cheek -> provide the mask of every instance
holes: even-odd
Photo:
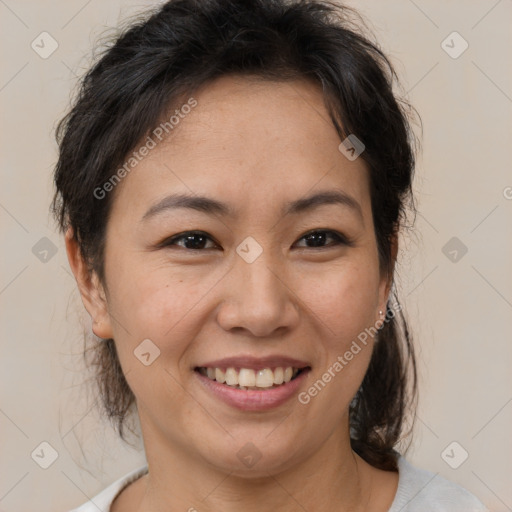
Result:
[[[346,260],[337,269],[330,269],[322,275],[309,275],[308,279],[302,281],[301,295],[305,298],[312,317],[316,319],[315,326],[317,353],[320,363],[309,381],[306,389],[299,397],[299,401],[305,405],[304,413],[312,417],[324,417],[324,423],[320,429],[328,429],[339,422],[340,417],[347,414],[349,404],[359,388],[362,382],[372,355],[373,339],[368,333],[375,320],[375,309],[378,303],[378,273],[373,270],[373,263],[367,258],[355,258],[350,261]]]
[[[163,422],[171,420],[183,407],[187,407],[187,402],[180,385],[184,368],[180,368],[180,363],[202,326],[201,300],[217,281],[210,276],[192,276],[162,268],[141,268],[141,272],[136,272],[134,266],[119,265],[119,269],[132,268],[129,276],[120,269],[111,274],[111,297],[112,313],[115,317],[114,326],[114,336],[121,366],[127,381],[137,398],[138,406],[152,410],[160,404],[165,402],[167,408],[160,419]]]
[[[172,353],[172,358],[178,358],[201,327],[201,305],[210,290],[219,279],[216,272],[183,267],[178,270],[165,266],[148,267],[147,265],[123,262],[112,272],[110,301],[111,311],[115,318],[114,335],[120,352],[132,352],[145,339],[151,339],[161,351],[167,354]],[[129,273],[122,269],[130,269]]]
[[[301,286],[298,294],[325,329],[325,342],[334,349],[341,350],[367,328],[373,325],[375,321],[375,312],[378,302],[378,275],[371,262],[361,258],[359,263],[356,259],[322,273],[309,273],[307,278],[301,279]]]

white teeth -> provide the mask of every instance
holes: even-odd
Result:
[[[221,383],[224,383],[226,379],[225,376],[225,372],[221,369],[219,368],[215,368],[215,380],[216,380]]]
[[[271,369],[265,368],[258,371],[256,375],[256,386],[259,387],[264,388],[273,386],[274,382],[274,377],[273,373]],[[293,371],[292,367],[289,369]]]
[[[283,383],[284,381],[284,371],[282,367],[279,367],[274,370],[274,384],[279,385]]]
[[[225,375],[226,383],[226,384],[231,385],[233,386],[238,385],[238,375],[235,369],[233,368],[227,368]]]
[[[254,369],[242,368],[238,370],[234,367],[230,367],[225,370],[218,368],[200,368],[200,372],[211,379],[240,389],[251,389],[275,387],[288,382],[297,375],[299,369],[291,367],[278,367],[273,370],[269,368],[265,368],[255,371]]]
[[[253,369],[241,369],[238,375],[238,385],[246,387],[249,387],[256,386],[256,382],[257,380],[255,372]]]

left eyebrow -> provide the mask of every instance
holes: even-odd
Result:
[[[226,204],[205,196],[195,196],[184,194],[173,194],[166,197],[151,207],[144,215],[140,221],[144,221],[161,213],[168,210],[183,208],[192,209],[212,215],[230,216],[235,217],[235,213],[232,208]]]
[[[360,205],[355,198],[340,190],[326,190],[294,201],[284,206],[282,213],[283,216],[301,213],[305,211],[313,209],[322,205],[332,204],[336,204],[347,207],[357,213],[363,221],[363,213]]]
[[[151,207],[143,216],[141,220],[144,221],[161,213],[168,210],[183,208],[196,210],[211,215],[229,216],[235,218],[237,217],[235,210],[227,204],[205,196],[196,196],[184,194],[173,194],[166,197]],[[348,208],[355,212],[363,219],[363,215],[361,206],[353,197],[342,191],[336,190],[326,190],[314,194],[285,204],[281,212],[282,216],[302,213],[316,208],[323,205],[332,204],[337,204]]]

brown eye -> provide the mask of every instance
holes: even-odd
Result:
[[[197,251],[197,250],[208,249],[213,247],[205,247],[208,241],[213,241],[211,237],[206,234],[202,232],[194,231],[190,231],[168,238],[158,245],[158,247],[162,247],[179,246],[185,249]]]
[[[307,245],[306,248],[320,248],[333,246],[340,245],[353,245],[344,235],[335,231],[329,230],[317,230],[308,233],[299,240],[303,240],[312,245]],[[325,245],[326,240],[330,239],[334,240],[334,243],[332,243]]]

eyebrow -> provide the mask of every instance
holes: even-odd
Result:
[[[145,221],[153,217],[166,211],[183,208],[196,210],[211,215],[228,216],[233,218],[237,217],[236,211],[229,205],[209,197],[183,194],[171,194],[152,206],[143,216],[141,220]],[[312,210],[322,205],[337,204],[350,208],[363,219],[363,215],[361,206],[353,197],[342,191],[338,190],[326,190],[314,194],[285,204],[281,212],[282,216],[297,214]]]

